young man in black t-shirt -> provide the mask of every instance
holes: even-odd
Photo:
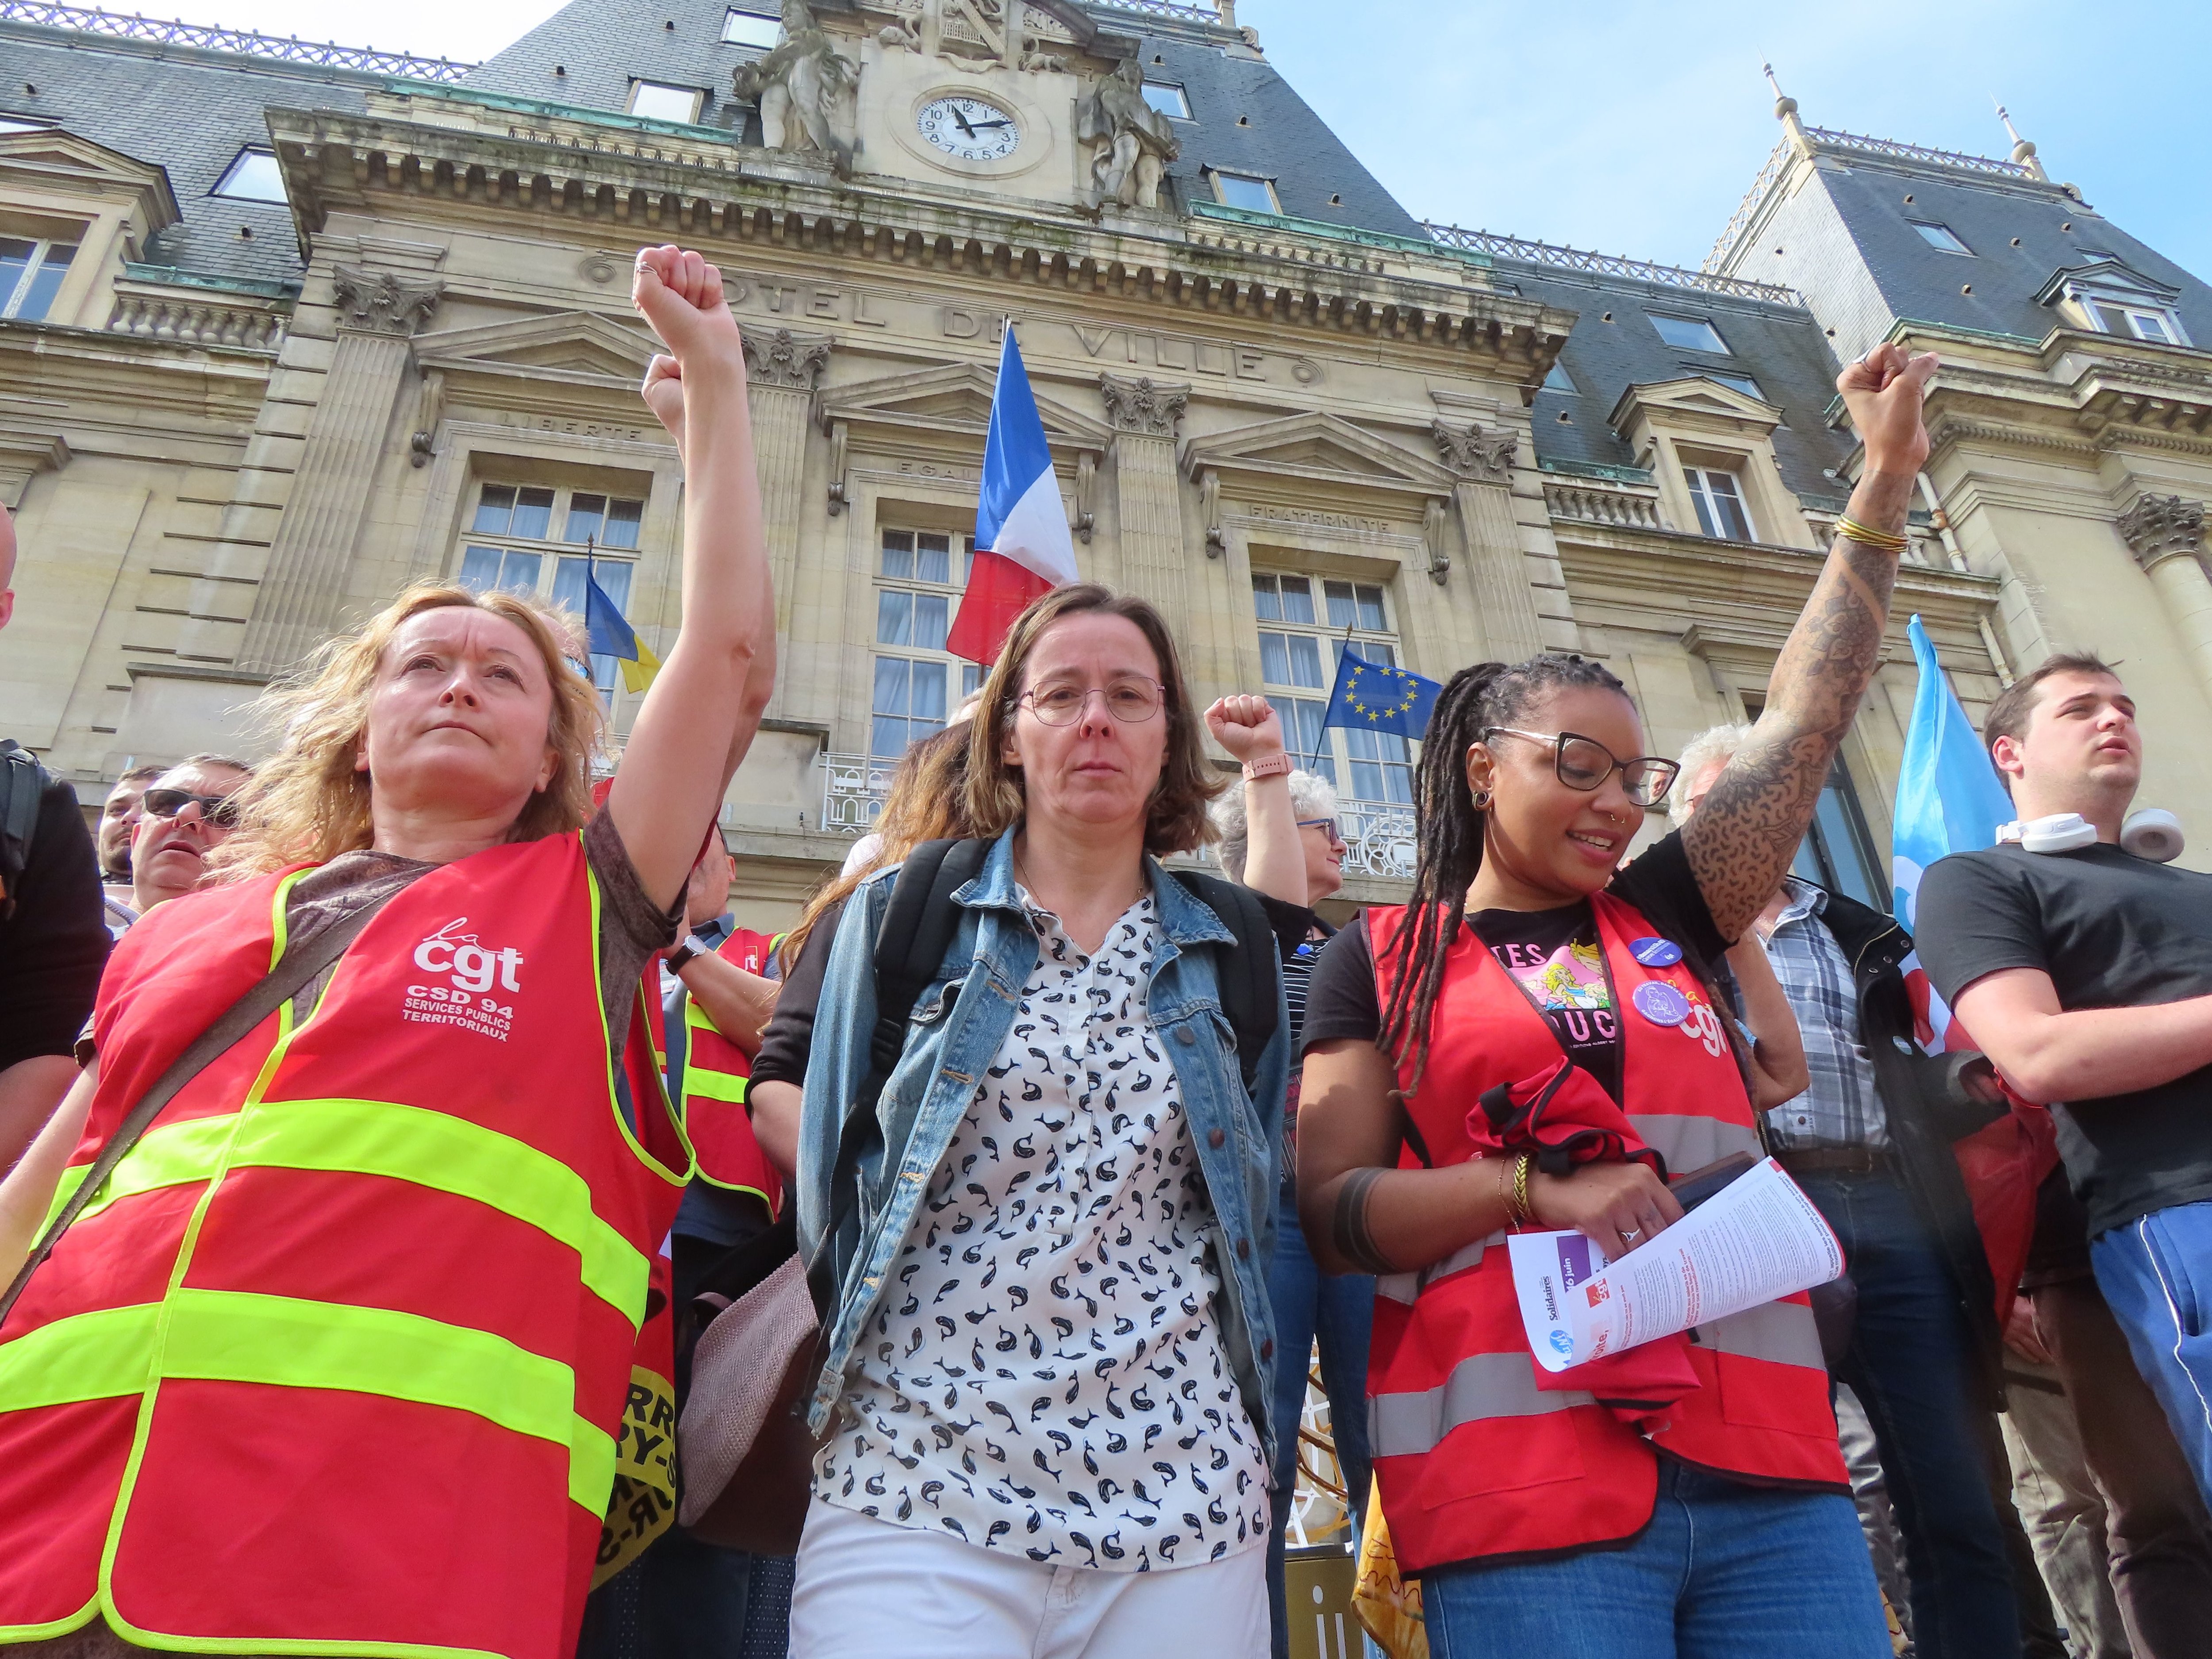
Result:
[[[2094,828],[2095,841],[2065,852],[2036,853],[2015,844],[1945,858],[1925,874],[1918,898],[1918,948],[1936,987],[2014,1087],[2027,1098],[2051,1103],[2067,1172],[2088,1214],[2092,1267],[2137,1364],[2162,1405],[2203,1492],[2212,1488],[2212,876],[2148,861],[2120,848],[2121,826],[2141,777],[2142,748],[2133,703],[2116,674],[2093,656],[2053,657],[1993,704],[1984,733],[2024,823],[2075,813]]]

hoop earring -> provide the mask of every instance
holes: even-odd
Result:
[[[1490,807],[1493,792],[1487,790],[1478,791],[1472,793],[1472,804],[1476,811],[1486,811]]]

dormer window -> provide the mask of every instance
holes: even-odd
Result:
[[[0,317],[28,322],[44,320],[78,250],[75,243],[0,237]]]
[[[1742,541],[1754,540],[1740,480],[1735,473],[1716,467],[1685,466],[1685,475],[1702,533],[1709,537]]]
[[[279,161],[270,150],[250,148],[240,149],[210,194],[230,199],[281,204],[287,203]]]
[[[766,51],[773,48],[778,42],[781,31],[778,16],[733,7],[726,10],[720,38],[723,43]]]
[[[2116,258],[2106,256],[2088,264],[2061,269],[2036,295],[2039,304],[2055,307],[2071,319],[2073,325],[2122,338],[2183,346],[2192,344],[2174,307],[2179,290],[2140,273]]]
[[[1662,340],[1674,349],[1729,355],[1729,348],[1711,323],[1706,320],[1652,313],[1647,313],[1650,321]]]
[[[1218,200],[1224,205],[1255,212],[1274,214],[1281,212],[1272,179],[1265,178],[1209,168],[1209,175]]]
[[[2105,332],[2160,343],[2178,344],[2182,343],[2178,319],[2166,310],[2093,301],[2088,307]]]
[[[1692,365],[1683,365],[1686,373],[1697,374],[1753,398],[1765,401],[1764,394],[1756,380],[1749,376]]]
[[[1184,88],[1178,84],[1148,80],[1142,84],[1142,95],[1148,105],[1154,110],[1174,119],[1188,120],[1191,118],[1188,103]]]
[[[1541,384],[1543,390],[1576,395],[1580,391],[1562,362],[1555,361]]]
[[[1974,257],[1971,249],[1947,225],[1933,222],[1907,221],[1911,227],[1929,246],[1944,252],[1967,257]]]
[[[698,88],[675,86],[641,80],[633,80],[627,112],[634,115],[664,121],[688,124],[696,121],[702,94]]]

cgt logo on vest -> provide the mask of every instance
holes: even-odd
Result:
[[[406,988],[404,1018],[412,1023],[453,1025],[506,1042],[513,1025],[514,1006],[499,994],[520,993],[519,970],[525,957],[512,947],[495,951],[480,943],[476,934],[459,931],[467,926],[467,917],[456,918],[420,942],[413,953],[413,965],[426,974],[447,975],[447,984],[410,984]]]

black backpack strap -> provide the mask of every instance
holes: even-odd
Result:
[[[1260,1058],[1276,1032],[1279,1011],[1279,959],[1276,933],[1256,896],[1243,885],[1198,872],[1176,872],[1176,876],[1200,902],[1205,903],[1235,934],[1234,946],[1216,946],[1217,983],[1223,1009],[1236,1037],[1243,1080],[1248,1094],[1255,1087]]]
[[[34,757],[11,739],[0,740],[0,921],[13,915],[20,878],[27,864],[46,783],[46,773]]]

